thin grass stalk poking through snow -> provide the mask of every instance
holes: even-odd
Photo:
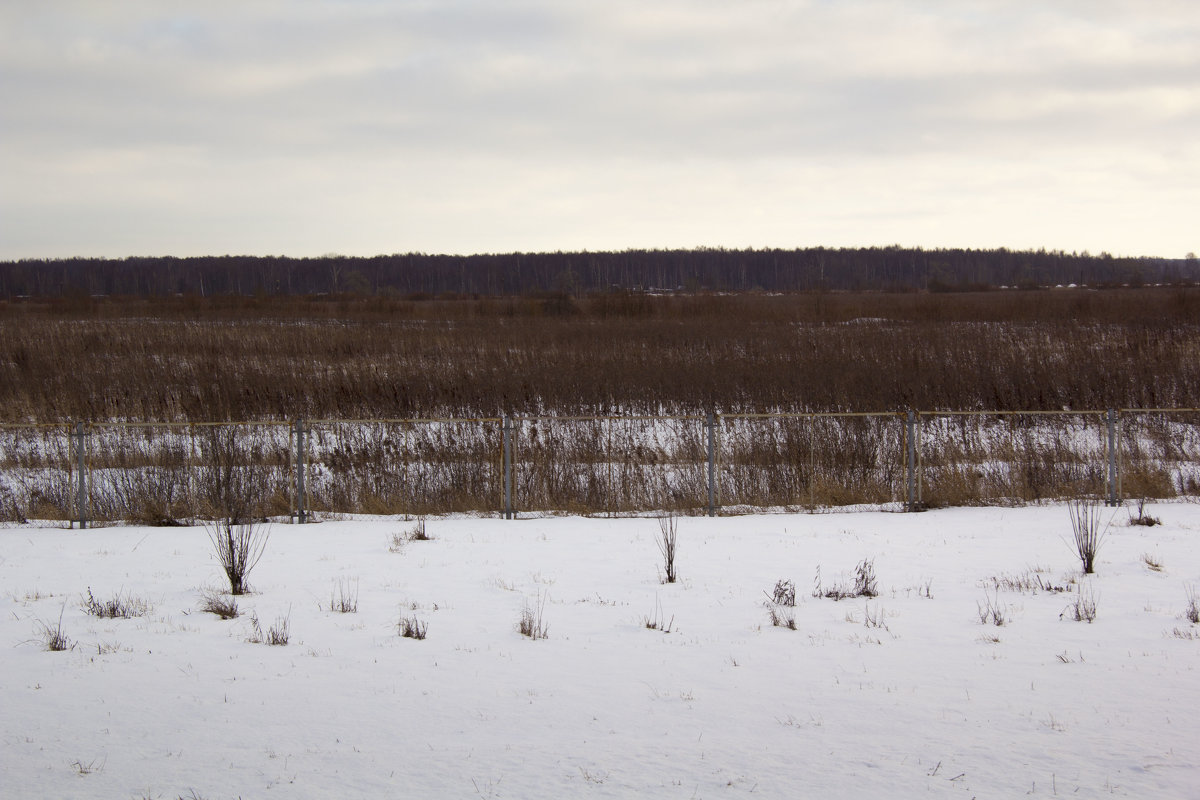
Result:
[[[537,602],[532,607],[527,600],[517,626],[518,631],[523,635],[532,639],[544,639],[548,637],[548,629],[543,616],[546,597],[540,593]]]
[[[426,638],[428,623],[420,621],[416,616],[411,617],[402,617],[398,625],[398,629],[401,637],[422,640]]]
[[[664,633],[670,633],[673,625],[674,615],[667,621],[660,602],[656,595],[655,611],[653,616],[646,615],[643,619],[644,628],[652,630],[659,630]]]
[[[776,605],[794,607],[796,603],[795,590],[795,586],[793,581],[786,579],[779,579],[776,584],[771,599]]]
[[[223,619],[233,619],[239,616],[239,611],[236,600],[231,597],[226,597],[215,591],[210,590],[203,593],[200,607],[202,611],[214,614]]]
[[[273,646],[283,646],[288,644],[290,636],[289,630],[290,626],[290,610],[288,615],[277,617],[276,622],[272,625],[268,631],[266,639],[267,644]]]
[[[38,637],[41,641],[45,650],[56,652],[71,650],[74,646],[72,640],[62,631],[62,617],[65,610],[65,604],[55,627],[42,622],[38,622]]]
[[[1060,616],[1068,616],[1075,621],[1083,621],[1091,623],[1095,620],[1097,613],[1097,608],[1095,594],[1089,585],[1081,584],[1074,601]]]
[[[356,613],[358,600],[358,580],[354,578],[353,582],[345,579],[338,580],[336,596],[331,590],[331,595],[329,607],[330,611],[341,613]]]
[[[94,597],[89,586],[86,597],[81,602],[81,608],[90,615],[102,618],[121,618],[126,619],[145,616],[151,611],[149,604],[143,600],[130,595],[123,597],[119,594],[114,595],[111,599],[104,601],[98,601]]]

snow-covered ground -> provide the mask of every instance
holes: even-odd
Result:
[[[1099,553],[1097,574],[1080,582],[1066,507],[968,508],[909,514],[870,512],[679,519],[678,584],[662,585],[657,522],[651,519],[430,519],[431,541],[389,546],[412,522],[377,518],[272,527],[264,558],[249,577],[255,593],[239,599],[242,616],[229,622],[198,610],[201,594],[223,582],[204,529],[105,528],[83,531],[23,526],[0,529],[0,721],[0,794],[10,798],[453,797],[970,797],[1061,796],[1197,797],[1200,792],[1200,628],[1184,619],[1188,587],[1200,584],[1200,505],[1177,503],[1148,508],[1164,525],[1132,528],[1119,510]],[[880,596],[836,601],[811,596],[818,565],[823,586],[853,582],[854,567],[872,558]],[[113,620],[88,616],[80,606],[89,589],[100,602],[117,594],[152,606],[145,617]],[[795,629],[772,626],[764,602],[780,579],[795,581]],[[251,642],[253,612],[264,631],[282,615],[291,623],[286,647]],[[516,630],[521,611],[541,606],[549,638],[531,641]],[[54,653],[42,647],[43,626],[59,626],[74,648]],[[396,630],[402,616],[429,624],[426,640],[401,638]],[[1093,624],[1072,619],[1081,586],[1097,605]],[[357,613],[330,611],[331,595],[356,587]],[[1003,627],[979,622],[988,602],[1006,618]],[[669,623],[670,633],[645,627],[647,617]],[[1070,591],[1019,590],[1039,582]]]

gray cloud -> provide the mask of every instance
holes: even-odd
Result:
[[[0,257],[95,252],[285,252],[513,249],[711,244],[761,245],[906,243],[1072,247],[1179,255],[1188,244],[1180,204],[1196,206],[1200,166],[1194,132],[1200,119],[1200,10],[1190,0],[817,2],[755,0],[734,4],[702,0],[521,2],[123,2],[118,4],[48,1],[0,8],[0,130],[3,137]],[[1058,241],[1049,222],[1019,209],[1033,191],[1089,206],[1096,221],[1064,212]],[[1149,230],[1115,235],[1134,198],[1161,211]],[[817,182],[829,199],[820,207],[792,187]],[[785,220],[829,214],[802,236]],[[647,212],[648,197],[676,210],[671,219]],[[419,231],[386,223],[386,219],[423,219]],[[1089,193],[1074,192],[1072,178],[1089,185]],[[1122,196],[1105,206],[1095,192]],[[641,209],[632,219],[613,208]],[[203,232],[187,220],[209,220]],[[530,211],[513,211],[516,196]]]

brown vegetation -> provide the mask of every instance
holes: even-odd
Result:
[[[718,410],[716,501],[724,507],[810,507],[900,501],[906,497],[906,429],[900,409],[979,411],[1075,410],[1059,417],[1028,414],[922,415],[918,430],[917,500],[927,505],[1032,501],[1106,488],[1106,428],[1099,408],[1193,407],[1200,383],[1200,289],[917,294],[669,295],[624,294],[443,300],[257,298],[0,301],[0,519],[74,518],[78,456],[66,435],[66,420],[89,421],[86,449],[88,517],[168,525],[180,520],[283,516],[296,507],[294,448],[285,420],[306,417],[307,508],[317,512],[408,514],[494,510],[503,506],[501,415],[515,415],[513,495],[517,510],[562,510],[582,513],[691,512],[704,505],[707,489],[705,411]],[[1123,496],[1156,497],[1196,493],[1200,414],[1121,414],[1119,468]],[[176,423],[172,426],[127,424],[128,420]]]
[[[1094,290],[951,294],[647,295],[449,300],[254,298],[85,299],[0,303],[0,421],[131,420],[179,421],[464,417],[506,414],[698,413],[712,406],[725,412],[932,409],[1003,410],[1191,406],[1200,388],[1200,289]]]

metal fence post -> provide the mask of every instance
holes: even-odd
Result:
[[[86,447],[84,426],[83,422],[76,422],[75,432],[72,436],[76,441],[77,469],[78,474],[77,489],[77,515],[80,529],[86,529],[87,525],[87,470],[85,449]]]
[[[512,420],[506,415],[502,420],[503,443],[503,478],[504,500],[504,519],[514,519],[512,505],[512,469],[513,465],[512,450]]]
[[[707,516],[716,517],[715,482],[715,426],[714,411],[708,410],[706,418],[707,442],[707,455],[708,495]]]
[[[308,520],[307,503],[305,477],[305,459],[306,445],[305,438],[306,432],[303,419],[297,418],[294,423],[296,480],[295,478],[296,505],[295,516],[297,524],[305,524]]]
[[[906,467],[907,477],[907,499],[906,510],[911,512],[917,510],[916,488],[916,449],[915,445],[916,423],[916,413],[910,409],[907,413],[906,429],[907,451]]]
[[[1116,436],[1117,424],[1117,410],[1109,408],[1107,412],[1107,433],[1108,465],[1107,474],[1108,494],[1106,505],[1114,507],[1119,505],[1117,486],[1117,440]]]

